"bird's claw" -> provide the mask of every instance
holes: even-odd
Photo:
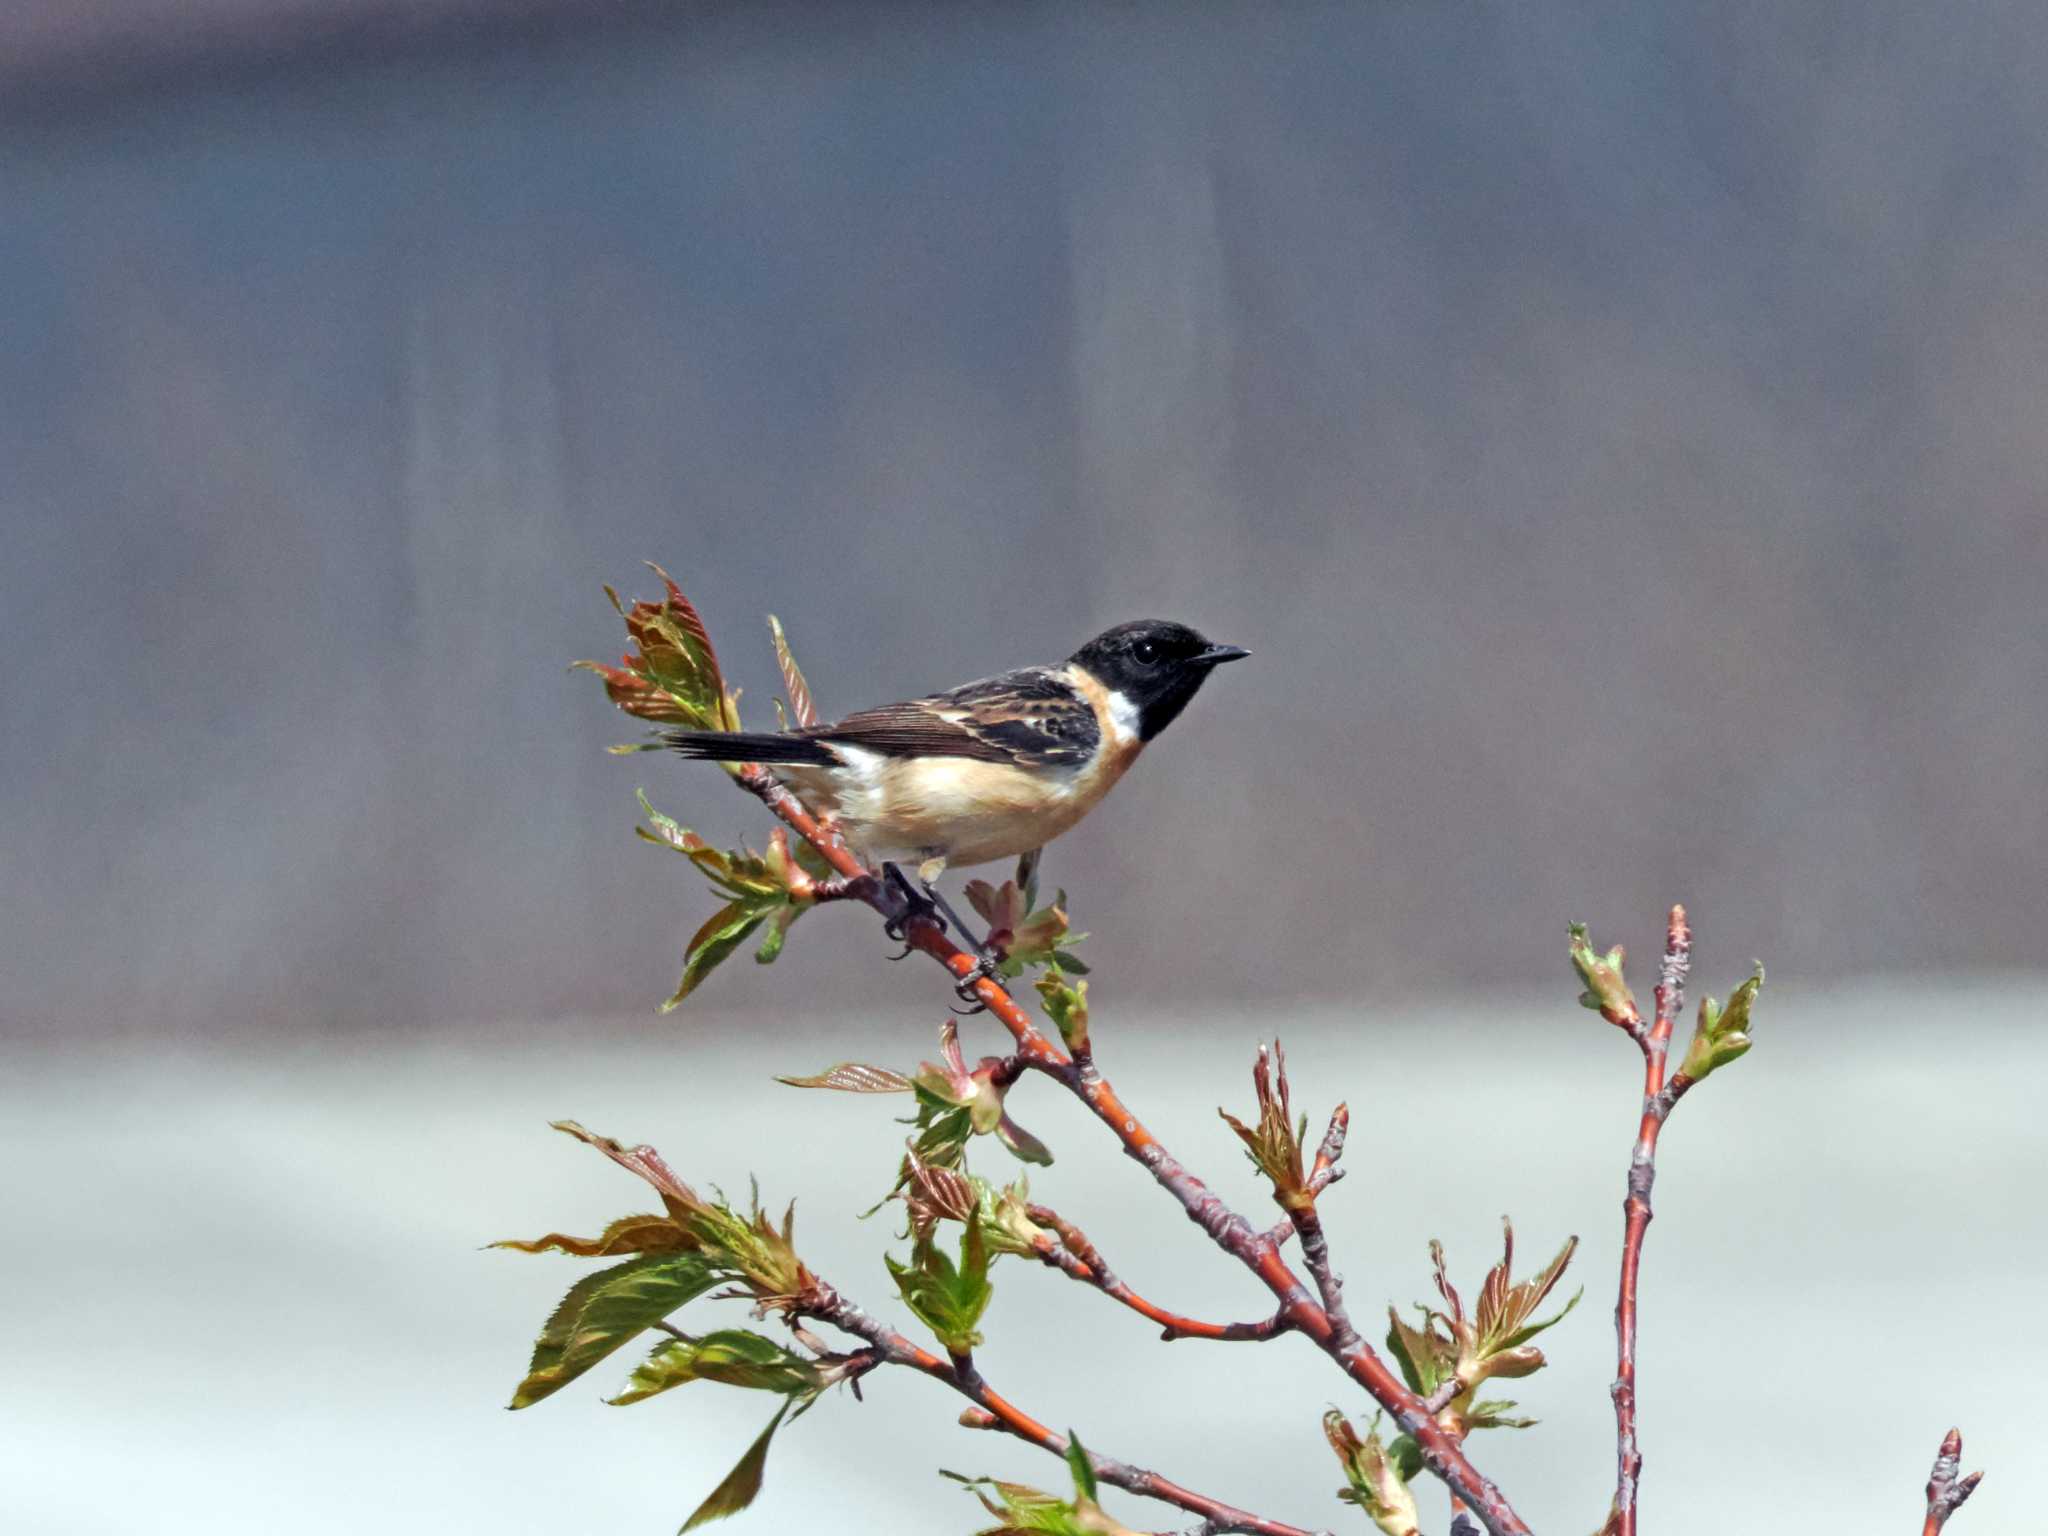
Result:
[[[979,996],[979,985],[984,980],[993,981],[1000,986],[1003,980],[999,957],[984,948],[976,957],[971,968],[956,978],[954,990],[961,1001],[971,1005],[965,1016],[987,1011],[987,1004]]]
[[[901,959],[912,949],[907,930],[910,924],[921,919],[930,923],[943,936],[948,930],[945,920],[941,917],[937,904],[927,895],[914,888],[894,865],[885,863],[883,867],[885,880],[897,890],[904,900],[904,910],[900,916],[886,919],[884,923],[884,933],[891,941],[905,946],[901,953],[890,958]]]

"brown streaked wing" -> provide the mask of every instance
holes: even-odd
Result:
[[[1091,705],[1055,669],[1031,668],[977,681],[935,696],[866,710],[805,733],[893,756],[948,756],[1032,766],[1076,766],[1087,761],[1099,743],[1100,728]]]

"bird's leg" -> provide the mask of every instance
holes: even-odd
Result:
[[[922,893],[914,887],[895,863],[884,860],[881,867],[884,882],[897,890],[907,905],[902,917],[885,921],[884,932],[893,941],[905,944],[904,952],[891,958],[900,959],[910,952],[906,930],[910,922],[922,918],[934,924],[942,933],[946,931],[946,925],[938,910],[938,905],[930,895]]]
[[[929,903],[945,916],[976,957],[974,966],[956,979],[955,991],[962,1001],[971,1004],[974,1012],[984,1011],[986,1006],[978,997],[977,986],[982,979],[1001,981],[1001,955],[991,945],[992,934],[976,939],[973,928],[952,908],[935,883],[944,870],[946,861],[942,856],[935,856],[924,861],[919,868],[920,881]]]

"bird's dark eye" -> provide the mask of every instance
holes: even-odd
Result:
[[[1133,646],[1131,654],[1140,665],[1151,666],[1160,659],[1160,648],[1156,641],[1148,639],[1138,640]]]

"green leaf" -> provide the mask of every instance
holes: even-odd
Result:
[[[716,1284],[726,1275],[721,1266],[700,1252],[648,1255],[585,1277],[571,1289],[545,1323],[533,1351],[528,1373],[515,1390],[511,1408],[528,1407],[557,1391],[648,1328]]]
[[[941,1469],[941,1475],[962,1484],[1001,1523],[984,1529],[976,1536],[1098,1536],[1119,1532],[1132,1536],[1127,1529],[1108,1520],[1091,1500],[1078,1509],[1074,1504],[1031,1486],[984,1477],[971,1477]]]
[[[907,1265],[885,1256],[885,1261],[908,1307],[952,1355],[965,1354],[982,1341],[977,1326],[993,1295],[988,1277],[989,1255],[977,1211],[965,1222],[958,1263],[938,1248],[928,1234],[914,1245],[911,1262]]]
[[[664,1014],[672,1011],[694,992],[708,974],[732,954],[760,925],[768,913],[764,909],[736,899],[720,909],[693,936],[686,947],[682,976],[676,991],[659,1009]]]
[[[754,958],[758,964],[772,964],[779,956],[784,946],[789,929],[805,908],[785,903],[774,910],[766,932]]]
[[[820,1392],[829,1382],[822,1367],[814,1360],[795,1354],[770,1339],[747,1330],[722,1330],[700,1338],[673,1339],[660,1345],[633,1371],[626,1390],[609,1401],[614,1405],[630,1405],[691,1381],[706,1380],[744,1388],[777,1392],[791,1397]]]
[[[1094,1502],[1098,1497],[1096,1477],[1090,1458],[1076,1435],[1070,1428],[1065,1456],[1073,1476],[1077,1493],[1084,1498]]]
[[[680,1528],[679,1535],[715,1520],[726,1518],[747,1508],[757,1497],[762,1487],[768,1451],[773,1438],[791,1408],[791,1403],[785,1402],[737,1464]]]

